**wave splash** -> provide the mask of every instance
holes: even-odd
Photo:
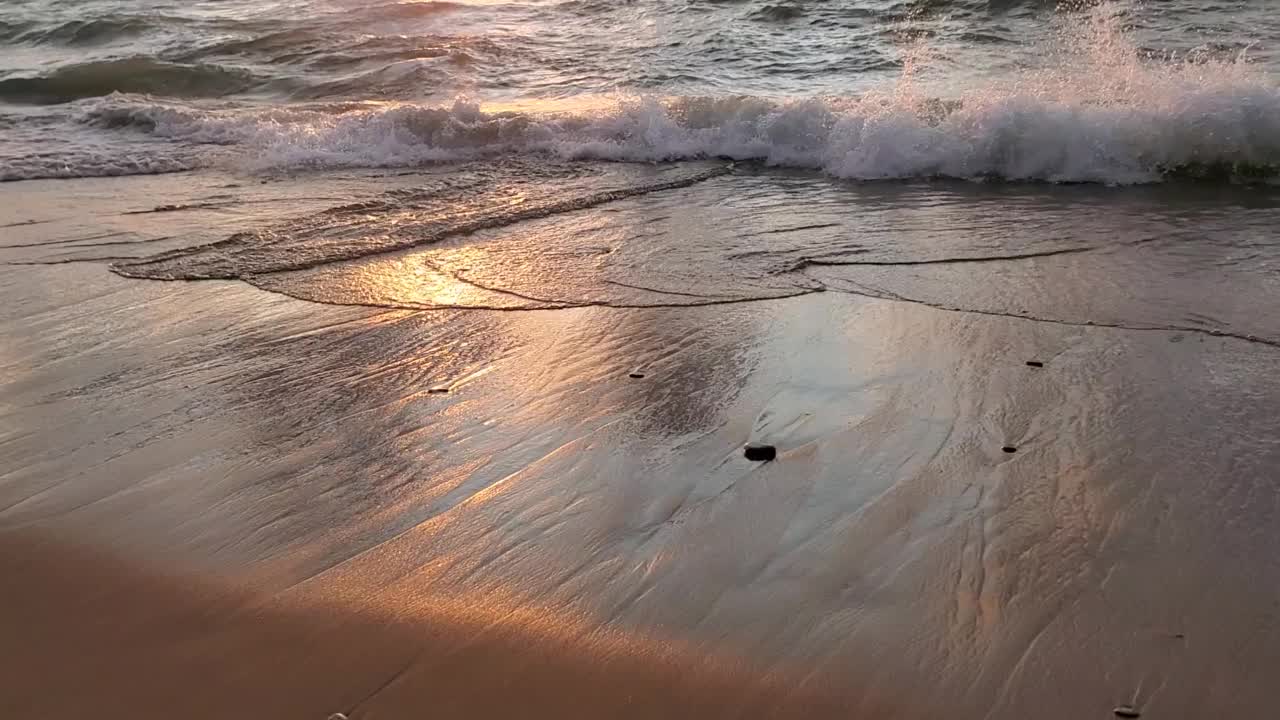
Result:
[[[506,154],[549,154],[558,158],[653,162],[721,158],[824,171],[834,177],[864,180],[940,177],[1124,184],[1157,182],[1170,177],[1268,181],[1280,175],[1280,87],[1246,57],[1146,57],[1123,31],[1120,17],[1106,4],[1086,14],[1087,21],[1065,29],[1043,67],[986,78],[941,82],[931,74],[931,49],[918,45],[908,53],[903,74],[895,84],[859,96],[785,100],[759,98],[639,97],[613,99],[590,110],[567,112],[494,112],[463,99],[439,108],[408,104],[356,104],[214,109],[119,94],[95,102],[82,119],[91,126],[138,131],[169,140],[236,147],[239,167],[257,170],[409,166]]]

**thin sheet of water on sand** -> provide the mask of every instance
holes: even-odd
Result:
[[[77,717],[121,706],[142,717],[321,716],[381,717],[424,712],[576,717],[665,715],[1081,718],[1132,702],[1154,718],[1265,714],[1273,700],[1266,669],[1280,661],[1273,588],[1280,586],[1274,471],[1280,464],[1273,321],[1252,309],[1275,301],[1274,280],[1242,255],[1274,252],[1256,234],[1272,213],[1263,196],[1244,194],[1178,207],[1144,191],[1118,196],[1077,189],[848,188],[805,177],[742,173],[385,255],[245,278],[284,293],[342,303],[375,301],[389,308],[322,306],[228,282],[152,283],[118,277],[96,263],[0,269],[5,304],[0,429],[5,570],[17,589],[1,630],[24,650],[0,688],[2,705],[38,717]],[[397,305],[450,305],[420,283],[367,285],[426,264],[447,269],[450,282],[579,305],[549,311],[405,310]],[[234,232],[295,221],[289,213],[255,219],[240,205],[128,216],[133,241],[224,218]],[[88,242],[68,230],[7,241],[6,261],[36,262]],[[376,198],[376,183],[349,176],[279,183],[314,198],[340,187]],[[706,305],[693,295],[759,296],[799,289],[793,298]],[[778,446],[776,463],[749,463],[740,453],[750,440]],[[32,192],[19,219],[62,223]],[[609,307],[656,302],[654,293],[691,299],[687,307]],[[1018,234],[990,216],[1001,207],[1018,210]],[[1086,322],[1169,327],[1158,331],[1086,326]],[[243,189],[266,201],[284,192],[270,185]],[[813,199],[801,212],[786,187]],[[1235,302],[1207,290],[1229,282]]]

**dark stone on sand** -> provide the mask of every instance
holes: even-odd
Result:
[[[428,390],[428,394],[446,394],[450,391],[448,387],[433,387]]]
[[[1026,364],[1027,366],[1037,368],[1044,368],[1044,363],[1040,361],[1027,361]]]
[[[752,461],[763,462],[773,461],[777,455],[776,447],[770,445],[754,444],[748,444],[744,449],[744,454],[747,459]]]
[[[1005,446],[1002,448],[1003,452],[1012,454],[1017,452],[1017,448],[1012,446]]]
[[[642,379],[646,376],[642,373],[634,372],[629,374],[630,379]]]
[[[1124,705],[1114,708],[1113,712],[1117,717],[1126,718],[1139,718],[1141,715],[1140,711],[1129,705]]]

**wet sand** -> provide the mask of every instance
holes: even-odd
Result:
[[[5,636],[22,655],[6,665],[5,709],[18,715],[46,717],[327,717],[340,710],[353,717],[402,717],[424,712],[447,717],[572,717],[602,713],[617,717],[650,717],[690,713],[717,717],[759,713],[792,715],[833,712],[839,707],[834,698],[797,688],[783,677],[762,678],[731,662],[687,651],[680,644],[585,628],[580,621],[532,609],[495,614],[480,601],[474,606],[443,601],[412,617],[399,617],[378,608],[307,602],[284,602],[189,577],[170,576],[97,552],[38,536],[5,534],[4,572],[17,580],[6,593]]]
[[[0,572],[4,574],[0,707],[19,718],[422,717],[676,717],[1105,718],[1127,703],[1151,718],[1268,717],[1278,706],[1271,679],[1280,664],[1279,384],[1274,346],[1203,332],[1095,327],[968,312],[838,292],[741,304],[677,308],[579,307],[540,311],[394,310],[314,304],[234,282],[149,282],[118,277],[101,262],[0,266]],[[95,242],[161,244],[224,237],[249,211],[241,207],[131,217],[64,212],[124,234],[96,240],[59,220],[5,235],[4,263],[57,261]],[[775,463],[747,462],[740,448],[753,440],[778,446]],[[1133,267],[1114,262],[1104,287],[1123,287]]]

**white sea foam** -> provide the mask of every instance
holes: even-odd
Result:
[[[0,182],[36,179],[64,179],[94,177],[112,177],[174,173],[195,169],[200,166],[199,161],[148,152],[128,154],[84,150],[54,153],[28,154],[9,159],[0,165]]]
[[[465,100],[438,107],[404,104],[298,109],[205,109],[120,95],[100,100],[86,115],[95,125],[138,130],[175,141],[236,146],[237,163],[248,168],[285,170],[343,167],[396,167],[509,153],[546,153],[563,158],[650,162],[715,157],[824,171],[835,177],[866,180],[925,177],[984,178],[1125,184],[1157,181],[1171,174],[1270,177],[1280,166],[1280,91],[1273,78],[1243,58],[1143,58],[1103,7],[1086,23],[1064,32],[1042,67],[995,77],[938,83],[929,74],[927,48],[908,57],[907,68],[895,84],[857,97],[778,100],[755,98],[622,98],[582,112],[493,112]]]

